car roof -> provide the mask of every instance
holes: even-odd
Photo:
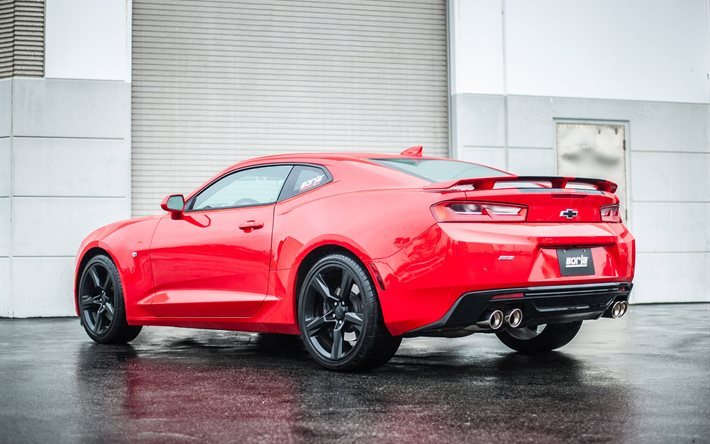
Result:
[[[234,164],[230,169],[238,166],[274,162],[292,162],[315,163],[326,161],[362,161],[372,163],[370,159],[427,159],[452,160],[447,158],[428,156],[407,156],[399,154],[376,153],[356,152],[317,152],[315,153],[295,153],[281,154],[258,157],[247,160]]]
[[[426,156],[415,156],[399,154],[356,152],[303,152],[301,153],[292,153],[263,156],[249,159],[238,162],[224,169],[211,178],[206,185],[213,182],[223,175],[239,169],[277,163],[292,163],[319,164],[327,167],[332,166],[334,162],[359,162],[363,165],[376,166],[386,171],[386,167],[373,160],[382,159],[441,160],[458,161],[444,157]],[[401,181],[411,184],[425,182],[431,182],[419,177],[399,170]],[[384,175],[389,179],[394,179],[390,172]],[[203,188],[199,188],[190,195],[191,198]],[[491,168],[506,173],[502,170],[482,164],[477,164]],[[462,161],[468,163],[476,162]]]
[[[434,160],[456,161],[475,164],[490,168],[506,174],[512,174],[504,170],[479,163],[443,157],[410,155],[382,153],[354,152],[303,152],[301,153],[294,153],[280,154],[258,157],[249,159],[233,164],[216,175],[213,179],[224,174],[237,169],[273,163],[290,163],[321,164],[325,166],[331,165],[335,162],[360,162],[367,165],[387,168],[373,160],[386,159]],[[418,177],[404,172],[400,172],[405,176],[412,178]]]

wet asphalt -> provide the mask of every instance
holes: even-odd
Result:
[[[168,328],[146,328],[130,346],[102,346],[91,343],[75,319],[21,320],[0,319],[0,441],[7,442],[387,442],[710,442],[710,304],[634,306],[622,320],[604,319],[585,323],[576,339],[561,351],[531,358],[507,350],[494,336],[481,334],[459,339],[407,338],[393,360],[381,369],[365,374],[338,374],[319,369],[295,340],[279,340],[241,333]]]

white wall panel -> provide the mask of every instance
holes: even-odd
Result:
[[[578,1],[556,0],[507,0],[505,11],[507,92],[513,94],[585,97],[709,103],[710,95],[706,74],[710,71],[710,43],[708,37],[708,5],[706,0],[655,0],[626,0],[622,2],[615,0]]]
[[[474,100],[456,100],[457,116],[458,121],[457,130],[457,144],[465,146],[480,146],[501,147],[505,146],[505,108],[503,96],[489,95],[477,95]]]
[[[507,106],[508,145],[532,148],[550,148],[555,146],[555,140],[554,119],[556,115],[567,117],[570,116],[555,112],[557,99],[545,97],[506,96]]]
[[[631,301],[647,303],[660,302],[710,302],[710,253],[640,253],[637,258],[637,264],[634,289],[632,293]]]
[[[12,317],[11,287],[11,259],[6,257],[0,257],[0,317]]]
[[[66,139],[44,138],[14,138],[14,196],[21,196],[128,197],[130,192],[130,141],[118,139]]]
[[[29,258],[21,257],[13,259],[13,275],[22,278],[12,279],[12,308],[14,317],[61,316],[75,316],[72,287],[74,258],[68,257],[35,257]],[[36,279],[23,279],[23,277],[42,276],[42,282],[46,283],[39,290]]]
[[[631,152],[631,195],[633,201],[669,201],[692,202],[710,202],[710,154],[704,153],[675,153]]]
[[[701,104],[657,103],[649,102],[636,102],[636,106],[629,117],[633,122],[630,128],[632,141],[631,150],[638,150],[679,151],[710,152],[710,125],[708,121],[710,110],[710,106]],[[710,82],[707,87],[710,89]]]
[[[47,0],[46,11],[46,43],[45,76],[51,78],[123,80],[130,81],[130,43],[127,24],[128,0]]]
[[[11,137],[0,137],[0,197],[6,197],[10,195],[12,175]]]
[[[59,80],[55,79],[22,79],[18,78],[14,80],[13,117],[13,132],[15,136],[126,138],[130,120],[130,85],[124,82]]]
[[[6,257],[10,256],[11,236],[11,209],[10,211],[11,199],[8,197],[0,197],[0,257]]]
[[[74,256],[83,238],[96,228],[125,218],[128,212],[129,202],[127,198],[68,198],[55,197],[51,198],[13,198],[13,218],[12,222],[13,238],[12,252],[15,259],[19,256]]]
[[[707,0],[624,0],[579,0],[453,0],[455,63],[455,93],[512,94],[706,103],[710,102],[710,81],[706,76],[710,69],[709,13]]]
[[[503,57],[503,26],[502,0],[453,0],[454,21],[455,75],[455,84],[452,89],[452,93],[462,93],[471,92],[493,94],[504,94]]]
[[[508,152],[508,169],[512,172],[519,175],[557,175],[556,167],[555,152],[553,149],[539,149],[517,148],[511,148]]]
[[[634,217],[633,232],[637,242],[637,251],[642,252],[710,252],[710,227],[708,223],[710,219],[710,203],[667,203],[633,202],[631,210]]]
[[[0,190],[9,189],[10,198],[0,198],[0,255],[9,254],[0,264],[3,275],[0,284],[0,315],[24,317],[72,315],[72,264],[80,242],[89,232],[102,225],[130,217],[130,85],[124,82],[110,81],[14,78],[12,84],[14,90],[12,105],[8,104],[12,132],[11,137],[0,138],[0,167],[3,173],[0,182]],[[4,174],[6,153],[12,153],[9,174]],[[42,286],[36,287],[37,276],[42,276]],[[5,141],[12,143],[5,149]]]
[[[158,213],[160,200],[170,192],[189,192],[214,173],[240,160],[261,155],[298,151],[354,151],[397,152],[414,145],[423,145],[427,154],[448,155],[448,90],[446,4],[444,0],[407,2],[362,0],[349,2],[327,1],[199,1],[137,0],[133,2],[132,168],[133,214]]]
[[[2,79],[0,83],[0,316],[12,316],[11,291],[11,261],[10,257],[11,235],[11,197],[12,165],[11,153],[12,141],[11,137],[12,121],[12,95],[13,79]]]

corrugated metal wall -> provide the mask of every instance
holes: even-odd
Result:
[[[45,4],[44,0],[0,0],[0,78],[6,78],[15,76],[34,77],[42,77],[44,73],[44,24]]]
[[[265,1],[133,0],[132,208],[135,215],[155,213],[162,197],[171,192],[188,192],[220,169],[245,158],[281,152],[349,150],[395,152],[414,144],[424,144],[426,154],[448,154],[446,0],[394,1],[363,0],[359,1]]]

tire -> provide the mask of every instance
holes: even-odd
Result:
[[[370,370],[383,365],[395,354],[401,342],[401,337],[392,336],[385,326],[377,294],[374,285],[364,267],[352,257],[342,254],[331,254],[317,261],[311,268],[299,288],[298,317],[302,340],[307,351],[320,365],[330,370],[344,372],[353,372]]]
[[[554,324],[547,324],[540,333],[529,339],[521,339],[515,336],[506,330],[496,332],[497,337],[508,347],[521,353],[528,354],[542,353],[551,351],[562,347],[570,342],[577,334],[582,324],[582,321],[568,323]]]
[[[141,330],[142,326],[129,326],[126,320],[122,284],[117,268],[111,259],[105,255],[101,254],[93,257],[85,264],[80,275],[78,290],[78,298],[81,323],[89,337],[94,341],[101,344],[125,344],[135,339]]]

